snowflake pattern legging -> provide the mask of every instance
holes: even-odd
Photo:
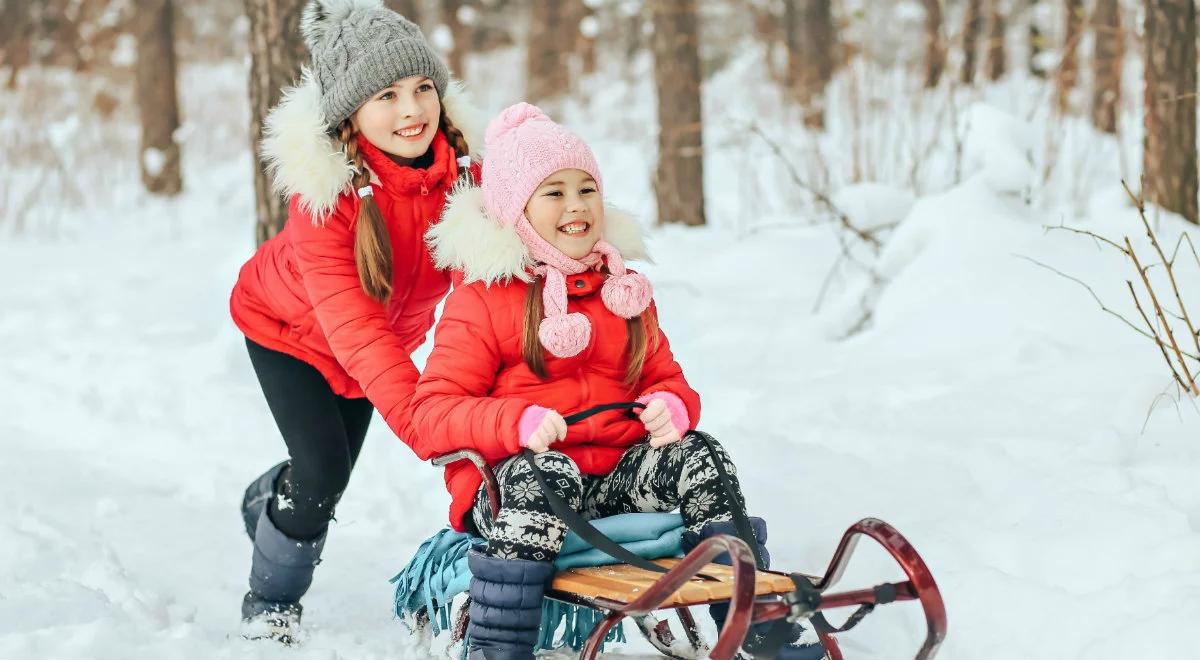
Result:
[[[678,442],[657,449],[644,442],[632,446],[625,452],[612,472],[606,475],[583,475],[573,460],[561,452],[549,451],[536,455],[535,462],[550,486],[587,520],[630,512],[667,512],[679,509],[687,529],[698,532],[706,523],[732,520],[732,510],[709,450],[697,435],[690,433]],[[480,486],[472,511],[472,522],[488,541],[486,553],[497,558],[551,561],[557,556],[566,532],[566,524],[552,512],[528,464],[518,455],[497,464],[494,470],[503,503],[498,517],[492,521],[489,497],[485,486]],[[731,481],[737,500],[736,505],[744,511],[745,504],[733,465],[724,449],[714,441],[714,446]]]

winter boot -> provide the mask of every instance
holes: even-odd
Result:
[[[826,657],[825,648],[819,643],[797,643],[805,629],[798,623],[794,623],[785,643],[774,657],[778,660],[821,660]],[[688,531],[684,533],[681,542],[685,554],[691,551],[703,540],[721,534],[737,536],[736,527],[732,521],[706,523],[699,533]],[[753,657],[762,650],[768,632],[775,622],[771,621],[758,624],[751,627],[742,646],[743,651]],[[770,556],[765,545],[767,538],[767,527],[764,519],[751,516],[749,519],[758,548],[758,552],[764,563],[764,568],[770,568]],[[724,626],[729,610],[729,603],[718,603],[710,605],[710,613],[719,631]],[[729,565],[731,561],[726,552],[713,559],[714,563]]]
[[[316,539],[302,541],[289,538],[275,527],[269,516],[269,509],[264,507],[259,515],[254,533],[254,548],[249,583],[250,589],[242,602],[243,636],[253,639],[268,638],[290,645],[296,640],[302,609],[299,601],[311,585],[313,572],[319,562],[325,539],[324,532]]]
[[[556,572],[552,562],[494,558],[476,550],[468,554],[468,564],[471,571],[468,641],[468,660],[532,660],[539,633],[544,592]]]
[[[289,466],[289,461],[284,461],[271,468],[251,482],[246,489],[241,507],[241,511],[247,533],[250,539],[254,541],[256,529],[260,515],[275,495],[278,481],[284,470]]]

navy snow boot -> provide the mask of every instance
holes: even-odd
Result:
[[[254,545],[252,564],[249,580],[249,590],[243,600],[241,609],[244,626],[243,636],[254,639],[267,638],[289,644],[295,641],[302,611],[300,600],[311,584],[315,566],[319,563],[325,540],[325,533],[315,539],[302,541],[290,538],[277,529],[270,519],[268,508],[264,507],[260,512],[253,535]]]
[[[545,590],[555,574],[555,566],[550,562],[494,558],[473,549],[468,556],[468,564],[471,571],[468,641],[469,647],[467,660],[533,660],[541,622],[542,604]]]
[[[241,511],[247,534],[254,541],[256,529],[260,515],[275,495],[278,482],[283,472],[289,466],[289,461],[284,461],[269,469],[249,484],[245,491],[241,507]]]
[[[799,623],[795,623],[785,643],[774,657],[778,660],[821,660],[826,657],[825,648],[819,643],[797,643],[805,629]],[[731,521],[707,523],[699,533],[686,530],[680,540],[685,554],[692,550],[702,541],[715,535],[724,534],[738,536],[735,524]],[[761,650],[767,633],[775,622],[769,621],[751,627],[741,648],[752,657],[756,657],[756,650]],[[748,517],[758,546],[757,550],[766,568],[770,567],[770,555],[765,545],[767,538],[767,527],[764,519],[756,517]],[[724,625],[729,609],[729,603],[718,603],[710,605],[710,613],[719,631]],[[723,553],[714,559],[714,563],[729,565],[731,563],[727,553]]]

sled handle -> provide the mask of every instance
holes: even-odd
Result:
[[[464,449],[433,458],[430,463],[436,467],[442,467],[461,460],[468,460],[475,466],[482,476],[489,498],[491,517],[493,521],[498,518],[500,510],[500,494],[494,473],[484,458],[479,452],[468,449]]]

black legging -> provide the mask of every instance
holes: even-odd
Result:
[[[272,498],[268,516],[278,529],[291,538],[299,540],[315,539],[326,531],[338,500],[345,489],[364,440],[373,410],[372,404],[365,398],[350,399],[336,395],[326,380],[316,368],[292,356],[268,349],[247,339],[249,356],[272,414],[287,446],[291,461],[277,483],[276,491],[281,497]]]

